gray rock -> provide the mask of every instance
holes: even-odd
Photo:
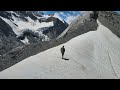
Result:
[[[0,55],[1,55],[13,49],[14,48],[15,48],[22,45],[22,43],[17,39],[15,34],[10,26],[0,18]]]
[[[64,23],[57,18],[53,17],[51,17],[47,19],[46,18],[45,22],[49,22],[53,21],[54,24],[55,25],[43,31],[43,35],[44,34],[48,36],[48,38],[53,39],[57,38],[68,26],[68,25],[65,21]]]

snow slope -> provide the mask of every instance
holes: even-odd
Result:
[[[9,68],[1,72],[0,73],[0,78],[23,78],[27,79],[32,78],[32,79],[45,78],[49,78],[47,79],[54,78],[60,79],[65,78],[65,79],[70,78],[85,78],[87,79],[92,78],[96,79],[97,78],[101,79],[106,78],[104,79],[113,78],[120,78],[120,39],[115,35],[107,28],[104,26],[98,21],[99,26],[97,30],[98,31],[91,31],[87,33],[76,37],[64,44],[64,45],[66,49],[65,58],[69,58],[71,60],[65,61],[67,60],[62,60],[61,57],[60,49],[63,45],[63,44],[45,51],[38,54],[34,56],[32,56]]]

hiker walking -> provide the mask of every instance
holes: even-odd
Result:
[[[64,59],[64,55],[65,51],[64,45],[61,49],[62,57],[62,59]]]

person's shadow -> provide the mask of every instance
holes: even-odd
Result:
[[[62,59],[67,60],[68,60],[70,59],[64,58]]]

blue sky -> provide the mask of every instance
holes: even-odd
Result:
[[[46,15],[50,14],[54,14],[54,16],[58,18],[63,21],[63,20],[70,24],[72,20],[73,20],[78,16],[80,15],[80,11],[41,11]]]
[[[41,11],[44,12],[46,14],[52,14],[62,12],[67,13],[68,12],[72,12],[72,11]],[[120,11],[116,11],[116,12],[120,14]],[[75,12],[74,10],[73,13],[74,12]],[[76,12],[77,12],[78,11],[76,11]]]
[[[46,15],[51,14],[55,14],[56,17],[63,21],[63,20],[70,24],[71,22],[72,21],[81,14],[82,11],[40,11],[42,12]],[[116,11],[116,12],[120,14],[120,11]]]
[[[41,11],[45,14],[51,14],[56,13],[61,11]]]
[[[119,14],[120,14],[120,11],[115,11]]]

